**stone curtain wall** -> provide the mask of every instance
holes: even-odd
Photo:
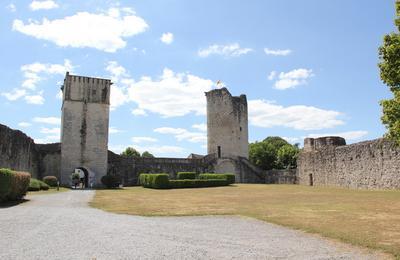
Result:
[[[312,147],[306,144],[309,140],[305,141],[305,146],[298,159],[299,183],[305,185],[310,185],[311,177],[314,186],[335,186],[351,188],[372,189],[400,189],[400,148],[395,146],[394,143],[384,139],[377,139],[375,140],[348,145],[342,145],[336,146],[332,145]]]
[[[296,169],[289,169],[277,170],[273,169],[275,170],[270,170],[266,171],[266,179],[265,183],[270,184],[298,184],[298,173]]]
[[[30,173],[34,178],[38,177],[39,171],[39,154],[32,139],[22,132],[17,130],[14,130],[4,125],[0,125],[0,168],[9,168],[14,170],[25,171]]]
[[[128,158],[121,156],[109,151],[108,154],[108,174],[117,174],[122,177],[124,185],[137,185],[140,173],[168,173],[171,178],[176,178],[177,172],[195,172],[200,173],[213,172],[213,166],[204,159],[169,158]]]

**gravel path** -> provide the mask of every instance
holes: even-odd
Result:
[[[5,208],[0,208],[0,259],[380,259],[381,256],[368,254],[361,250],[282,227],[251,219],[238,217],[224,216],[184,217],[144,217],[114,214],[91,208],[87,204],[93,197],[95,191],[73,191],[55,194],[29,196],[30,201],[13,207]]]

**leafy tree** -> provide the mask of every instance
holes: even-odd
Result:
[[[261,142],[250,143],[249,148],[249,158],[252,163],[257,166],[265,170],[276,169],[281,169],[289,167],[295,167],[296,163],[297,155],[299,150],[297,146],[289,144],[288,142],[280,137],[268,137]]]
[[[135,149],[132,147],[127,147],[121,154],[122,156],[129,157],[137,158],[141,157],[140,153]]]
[[[384,36],[383,44],[379,49],[379,55],[380,61],[379,65],[381,78],[384,83],[388,85],[394,96],[392,99],[388,99],[380,101],[383,111],[383,116],[381,117],[382,123],[386,126],[387,130],[386,136],[400,144],[400,33],[399,35],[400,27],[400,0],[396,0],[396,15],[395,24],[397,27],[397,32]]]
[[[288,144],[283,146],[278,150],[277,155],[277,165],[283,168],[296,168],[297,166],[297,157],[299,152],[299,148],[296,145],[292,145]]]
[[[142,157],[145,158],[154,158],[154,155],[147,151],[146,151],[142,153]]]

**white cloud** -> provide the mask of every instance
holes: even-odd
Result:
[[[34,21],[30,21],[26,24],[22,21],[17,19],[13,21],[13,30],[17,31],[30,36],[40,39],[50,41],[61,47],[74,47],[78,48],[89,47],[108,52],[114,52],[124,47],[128,44],[124,39],[144,32],[148,27],[147,23],[140,17],[135,15],[132,9],[128,8],[110,8],[107,12],[95,13],[83,12],[79,12],[74,15],[62,18],[62,19],[49,20],[45,17],[42,22]]]
[[[246,54],[252,51],[254,51],[250,48],[241,48],[239,44],[237,43],[232,43],[234,44],[225,45],[221,45],[215,44],[208,47],[204,49],[200,49],[198,52],[198,56],[203,57],[207,57],[211,55],[220,55],[226,57],[238,57],[242,55]]]
[[[113,134],[125,132],[123,131],[118,129],[118,128],[112,126],[110,127],[109,128],[109,134]]]
[[[357,140],[362,138],[366,136],[368,133],[369,132],[365,131],[359,130],[361,131],[352,131],[335,133],[331,133],[315,134],[309,134],[307,137],[315,138],[329,136],[339,136],[345,138],[345,139],[350,141],[353,140]]]
[[[134,109],[130,112],[134,115],[137,116],[147,116],[147,112],[146,114],[145,110],[141,109]]]
[[[163,43],[167,44],[171,44],[172,43],[174,39],[174,35],[172,33],[168,32],[169,33],[163,33],[160,39]]]
[[[131,139],[133,143],[151,142],[157,142],[157,139],[156,138],[148,137],[132,137],[132,139]]]
[[[206,101],[204,96],[204,92],[210,91],[215,84],[209,79],[204,79],[188,73],[176,73],[169,69],[165,68],[162,74],[159,78],[155,79],[145,76],[141,77],[139,81],[133,80],[123,68],[115,62],[109,62],[106,70],[112,74],[112,79],[114,83],[111,97],[113,97],[113,92],[119,92],[120,98],[116,99],[111,98],[111,106],[115,108],[129,102],[133,102],[137,104],[137,108],[131,112],[135,115],[145,115],[149,112],[156,113],[166,117],[183,116],[192,112],[198,115],[205,115],[206,109]]]
[[[183,155],[181,154],[186,153],[186,149],[182,147],[177,146],[165,145],[161,145],[141,146],[136,145],[138,144],[132,145],[111,145],[113,144],[109,145],[109,149],[114,152],[119,154],[123,151],[129,146],[133,147],[141,153],[145,151],[147,151],[151,153],[156,156],[163,156],[167,155],[169,157]]]
[[[18,123],[19,128],[20,127],[25,127],[23,128],[31,126],[31,123],[27,122],[22,122]]]
[[[298,143],[300,140],[298,137],[282,137],[283,139],[292,144]]]
[[[47,0],[41,1],[33,0],[35,1],[32,1],[30,5],[29,4],[30,9],[34,11],[43,9],[46,10],[57,8],[58,8],[58,4],[51,0]]]
[[[60,136],[58,135],[50,135],[43,138],[34,138],[35,143],[39,144],[43,144],[50,143],[60,142]]]
[[[207,138],[206,133],[202,132],[191,132],[185,129],[181,128],[163,127],[158,128],[154,129],[154,133],[155,132],[163,134],[169,134],[174,135],[174,136],[178,141],[182,141],[185,140],[194,143],[202,143],[207,141]]]
[[[46,76],[56,74],[62,75],[66,73],[66,71],[72,71],[74,67],[72,65],[70,61],[66,59],[63,64],[57,64],[41,63],[37,62],[30,64],[24,65],[20,68],[23,74],[24,80],[19,88],[15,88],[9,92],[4,92],[0,94],[11,101],[15,101],[23,97],[28,104],[32,104],[39,105],[43,104],[45,100],[43,96],[43,91],[35,92],[38,83],[46,79]]]
[[[266,55],[279,56],[286,56],[290,54],[291,54],[292,51],[289,49],[277,49],[275,50],[267,48],[264,48],[264,51]]]
[[[274,71],[271,72],[268,77],[269,80],[274,80],[277,76],[277,80],[274,85],[275,89],[283,90],[298,87],[296,86],[307,84],[307,79],[308,79],[314,76],[311,69],[307,69],[299,68],[301,69],[297,69],[287,72],[283,72],[279,73],[279,75]]]
[[[59,136],[61,132],[60,128],[50,128],[42,127],[40,131],[40,133],[46,134],[50,134],[57,135]]]
[[[276,71],[271,71],[268,77],[269,80],[272,80],[276,77],[277,73]]]
[[[12,3],[11,3],[5,7],[11,12],[16,12],[16,10],[17,10],[15,5]]]
[[[34,117],[33,120],[33,122],[38,123],[42,123],[54,125],[60,125],[61,123],[61,118],[57,117]]]
[[[341,113],[336,111],[317,108],[312,106],[296,105],[286,107],[262,100],[250,100],[248,105],[249,111],[249,120],[251,125],[268,128],[279,126],[293,128],[299,130],[314,130],[330,128],[345,124],[339,117]]]
[[[17,100],[22,97],[26,95],[26,90],[22,89],[18,89],[16,88],[11,91],[13,92],[4,92],[0,94],[9,100],[9,101],[13,101]]]
[[[24,97],[25,101],[29,104],[37,105],[41,105],[44,104],[45,98],[44,100],[43,93],[42,91],[34,95],[27,95]]]
[[[203,123],[201,124],[196,124],[192,125],[192,128],[197,129],[200,131],[202,131],[206,132],[207,130],[207,125]]]

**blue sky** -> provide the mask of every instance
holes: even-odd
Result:
[[[380,121],[381,111],[379,100],[390,97],[390,93],[379,79],[377,50],[384,34],[394,31],[394,0],[339,0],[335,1],[315,0],[293,1],[286,0],[244,1],[235,0],[205,1],[166,0],[152,1],[50,1],[3,1],[0,7],[0,74],[2,81],[0,85],[0,123],[25,132],[39,143],[59,141],[61,106],[59,89],[66,70],[78,75],[111,78],[114,82],[111,101],[109,148],[117,153],[129,145],[143,151],[148,150],[158,156],[186,157],[190,152],[206,154],[205,109],[204,92],[220,86],[215,84],[220,79],[233,95],[247,94],[249,109],[249,141],[261,140],[268,136],[281,136],[293,143],[301,142],[306,136],[343,135],[349,143],[381,137],[386,132]]]

